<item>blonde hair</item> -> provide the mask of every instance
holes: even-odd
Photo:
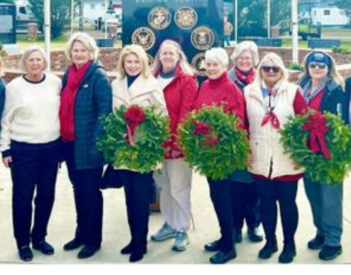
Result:
[[[258,48],[255,42],[251,41],[243,41],[236,46],[230,58],[233,62],[235,67],[236,60],[243,52],[248,51],[249,51],[252,57],[254,65],[256,67],[259,62],[259,57]]]
[[[281,76],[280,81],[288,82],[289,80],[289,73],[282,60],[281,57],[276,54],[271,52],[271,53],[266,54],[262,59],[257,69],[259,73],[258,74],[255,81],[260,84],[261,84],[263,79],[262,77],[262,73],[261,68],[267,64],[269,62],[273,63],[276,66],[280,68]]]
[[[1,54],[0,57],[0,77],[4,76],[4,65],[3,61],[1,57]]]
[[[229,64],[229,58],[227,53],[225,49],[218,47],[216,48],[212,48],[206,51],[205,54],[205,62],[216,62],[220,63],[223,68],[227,69]]]
[[[28,47],[23,54],[19,63],[19,69],[24,72],[27,72],[26,65],[26,63],[30,55],[35,52],[40,52],[43,58],[44,62],[44,66],[43,71],[44,71],[47,69],[48,63],[45,51],[41,47],[34,45]]]
[[[90,60],[96,60],[98,57],[99,50],[94,39],[89,35],[86,33],[80,32],[78,32],[72,35],[67,43],[65,52],[67,59],[71,61],[71,59],[72,49],[75,42],[80,42],[83,46],[84,48],[90,52]]]
[[[190,76],[194,76],[196,72],[191,66],[187,60],[187,58],[180,45],[180,44],[172,40],[167,40],[163,41],[155,57],[155,60],[152,69],[152,73],[155,74],[162,69],[162,65],[160,61],[160,55],[164,46],[170,45],[173,46],[178,54],[179,60],[179,65],[182,70],[185,74]]]
[[[340,73],[336,70],[336,63],[333,57],[327,53],[323,51],[323,53],[329,57],[331,62],[330,67],[330,69],[328,66],[328,76],[344,89],[345,85],[345,82],[343,78]],[[303,68],[302,72],[299,76],[300,81],[301,80],[305,78],[310,78],[309,70],[307,64],[307,60],[310,55],[314,53],[312,52],[308,54],[307,54],[304,59],[303,62]]]
[[[132,54],[136,55],[142,65],[142,69],[141,74],[147,79],[150,75],[150,70],[148,62],[148,58],[146,53],[144,49],[141,46],[133,44],[134,45],[128,45],[123,48],[119,56],[117,67],[118,76],[123,79],[126,75],[126,73],[124,67],[124,63],[127,55]]]

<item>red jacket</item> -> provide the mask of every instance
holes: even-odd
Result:
[[[170,124],[171,140],[165,143],[165,147],[169,149],[165,155],[166,159],[176,159],[184,157],[180,150],[177,142],[178,126],[192,109],[195,101],[197,97],[197,85],[194,77],[187,75],[183,72],[178,65],[175,77],[164,89],[164,95],[170,119]]]
[[[204,105],[219,105],[224,103],[224,110],[233,112],[237,116],[244,122],[245,110],[244,99],[242,93],[239,89],[229,78],[226,71],[218,78],[213,80],[209,79],[203,82],[200,88],[198,97],[194,105],[194,109],[200,109]],[[240,126],[243,127],[243,125]]]

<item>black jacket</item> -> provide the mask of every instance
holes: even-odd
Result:
[[[349,103],[348,105],[349,100],[347,98],[346,94],[341,86],[337,84],[334,80],[330,80],[326,87],[326,89],[321,102],[320,111],[324,112],[325,111],[338,115],[345,121],[343,122],[349,123],[348,114],[348,109]],[[306,78],[301,81],[300,86],[303,87],[309,79],[310,78]]]
[[[351,124],[350,113],[350,109],[349,107],[351,103],[350,100],[351,102],[351,75],[350,77],[346,79],[345,94],[345,95],[347,99],[348,107],[347,109],[349,124]]]

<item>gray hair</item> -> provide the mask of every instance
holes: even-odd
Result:
[[[40,52],[43,58],[44,62],[44,66],[43,71],[47,70],[48,62],[45,51],[40,47],[36,45],[32,45],[34,46],[30,46],[25,50],[19,63],[19,69],[24,72],[27,72],[26,65],[26,63],[30,55],[35,52]]]
[[[83,46],[84,48],[90,52],[90,60],[96,60],[98,57],[99,50],[94,39],[89,35],[86,33],[80,32],[78,32],[72,35],[67,43],[65,53],[67,58],[71,61],[71,59],[72,49],[75,42],[80,42]]]
[[[179,65],[182,70],[185,74],[190,76],[194,76],[196,72],[191,66],[187,60],[187,58],[180,45],[180,44],[172,40],[167,40],[163,41],[155,57],[155,60],[152,69],[152,73],[154,74],[161,70],[162,65],[161,64],[160,59],[160,55],[163,47],[167,45],[172,45],[176,50],[178,54],[179,60]]]
[[[245,51],[249,51],[251,54],[253,60],[254,66],[257,66],[259,62],[259,57],[258,48],[255,42],[251,41],[243,41],[236,46],[230,58],[234,63],[235,66],[236,59]]]
[[[212,48],[206,51],[205,56],[205,62],[216,62],[220,63],[222,67],[227,69],[229,64],[229,58],[227,53],[225,49],[218,47],[216,48]]]

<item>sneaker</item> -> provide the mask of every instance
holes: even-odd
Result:
[[[325,240],[324,236],[316,235],[313,239],[309,241],[307,245],[309,249],[313,250],[317,250],[322,249],[324,244]]]
[[[172,248],[173,251],[185,251],[189,243],[189,241],[188,234],[184,231],[178,231],[176,237],[174,244]]]
[[[319,259],[327,261],[332,260],[338,257],[342,252],[342,246],[332,246],[324,245],[322,249],[319,254]]]
[[[164,223],[164,224],[159,231],[155,234],[151,236],[151,240],[156,242],[160,242],[166,240],[166,239],[175,238],[177,234],[177,231],[175,230],[166,223]]]

